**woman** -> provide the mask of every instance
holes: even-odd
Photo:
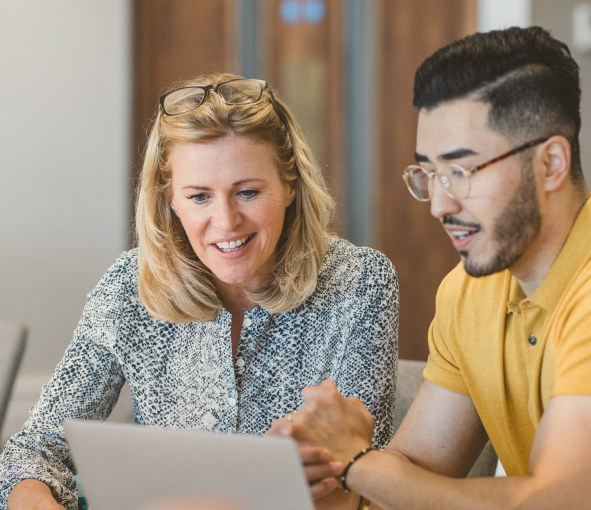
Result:
[[[122,254],[91,293],[72,342],[22,430],[5,447],[0,466],[0,507],[12,510],[39,506],[77,508],[74,469],[61,424],[64,418],[105,419],[113,408],[125,380],[133,395],[136,423],[155,426],[263,434],[273,421],[302,405],[301,390],[331,377],[344,395],[359,397],[376,418],[375,444],[383,447],[391,436],[397,353],[398,285],[392,264],[378,252],[328,237],[327,227],[333,204],[325,189],[321,173],[291,113],[262,80],[245,80],[235,75],[215,75],[186,82],[161,98],[159,112],[152,128],[144,162],[137,211],[138,248]]]

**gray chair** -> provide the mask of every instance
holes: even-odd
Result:
[[[425,367],[426,363],[421,361],[399,360],[396,400],[394,416],[394,430],[396,431],[402,422],[424,379],[422,373]],[[475,477],[494,476],[496,469],[498,458],[494,449],[489,441],[470,472],[468,477]]]
[[[10,399],[14,383],[23,355],[25,347],[27,335],[27,331],[24,326],[16,323],[0,321],[0,434]]]

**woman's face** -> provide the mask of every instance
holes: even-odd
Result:
[[[211,270],[216,280],[254,292],[266,283],[275,261],[274,255],[283,226],[285,211],[295,197],[295,191],[289,184],[282,182],[270,148],[245,137],[229,136],[205,143],[185,142],[173,146],[170,158],[172,174],[172,209],[178,215],[193,249],[201,262]]]

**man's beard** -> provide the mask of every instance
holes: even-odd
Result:
[[[488,264],[479,264],[471,261],[467,251],[460,251],[464,264],[465,271],[472,277],[481,277],[490,275],[512,267],[519,259],[539,234],[542,222],[536,190],[536,183],[533,165],[530,160],[521,170],[521,178],[518,188],[508,204],[495,220],[494,225],[494,235],[500,246],[496,253]]]

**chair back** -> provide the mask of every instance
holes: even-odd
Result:
[[[421,361],[405,360],[399,360],[397,387],[394,417],[394,432],[398,429],[424,380],[422,373],[427,363]],[[468,477],[475,477],[494,476],[496,469],[498,458],[489,440],[469,474]]]
[[[10,322],[0,321],[0,434],[10,399],[14,383],[23,355],[26,343],[27,331],[23,325]]]

